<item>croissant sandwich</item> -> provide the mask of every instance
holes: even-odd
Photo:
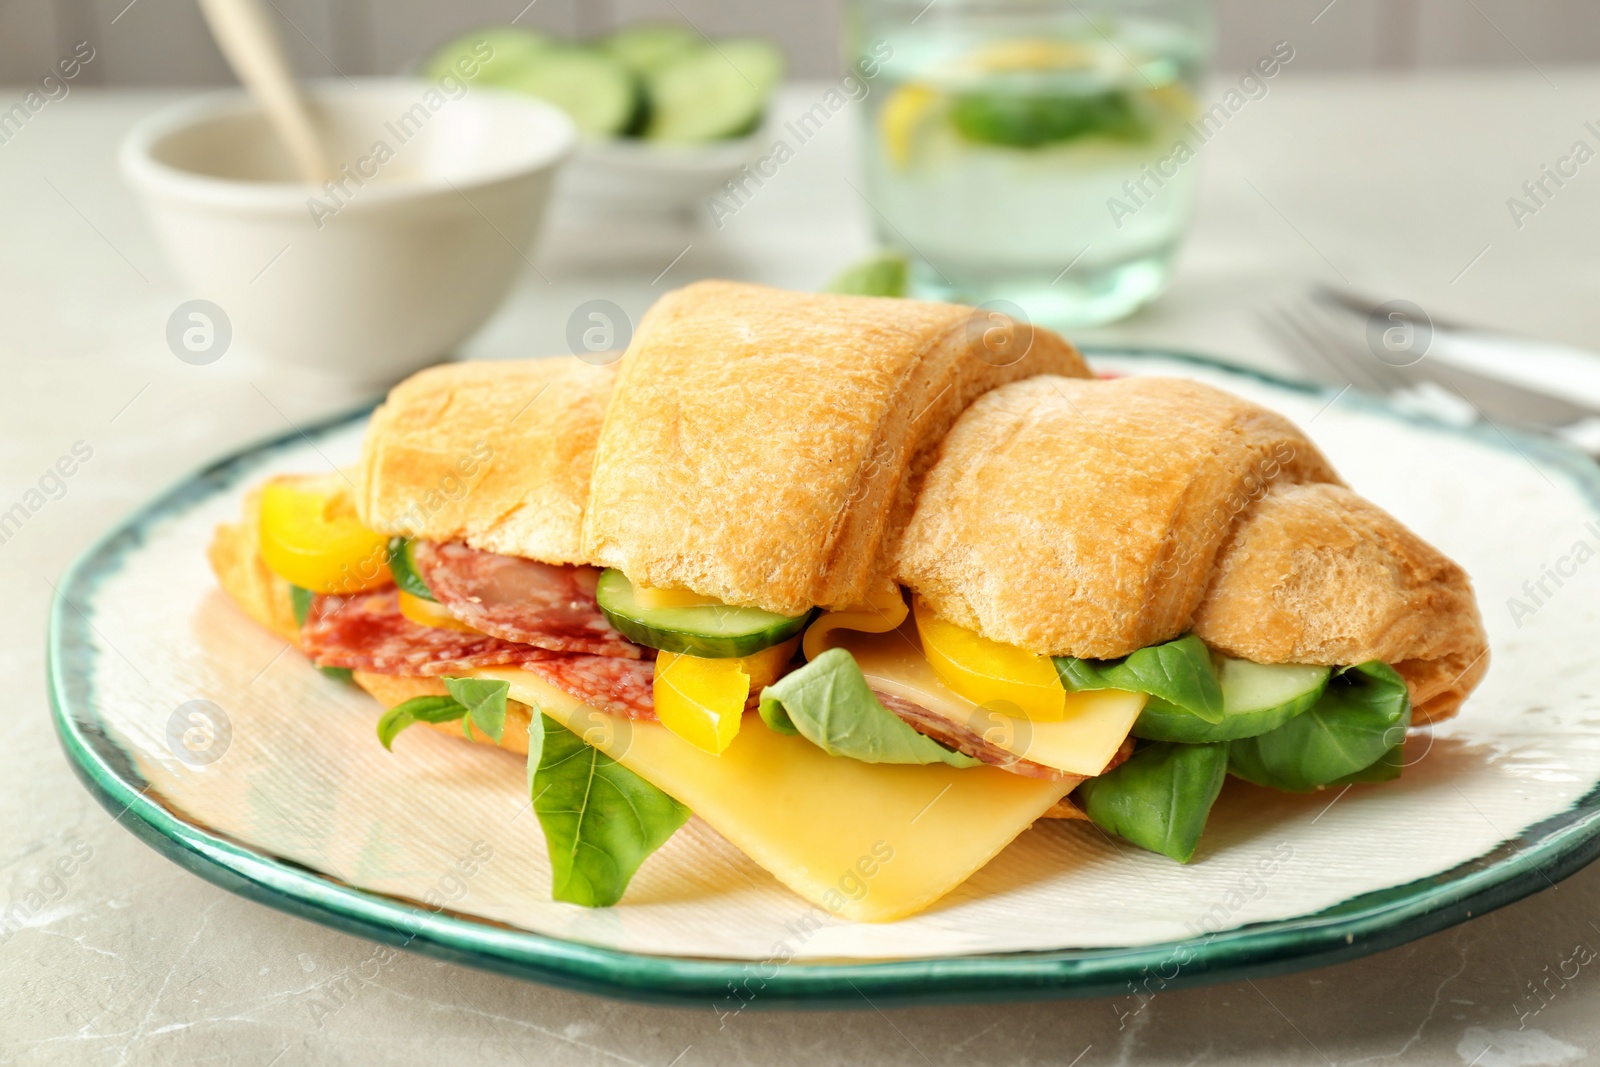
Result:
[[[598,367],[573,358],[438,366],[399,384],[372,417],[358,469],[271,480],[248,494],[243,521],[219,527],[209,555],[222,587],[257,621],[290,639],[319,667],[363,687],[386,707],[376,730],[386,748],[414,723],[525,754],[557,899],[596,907],[618,902],[635,870],[693,813],[813,905],[848,919],[884,922],[917,912],[952,890],[1042,816],[1085,818],[1142,846],[1188,862],[1225,774],[1289,791],[1397,776],[1407,727],[1452,715],[1486,670],[1485,638],[1462,570],[1343,485],[1317,449],[1283,418],[1195,382],[1159,379],[1093,380],[1078,352],[1057,336],[949,304],[798,293],[709,281],[664,296],[645,317],[621,361]]]

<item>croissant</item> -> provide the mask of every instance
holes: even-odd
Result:
[[[576,904],[615,904],[638,866],[693,812],[785,884],[830,913],[872,922],[928,907],[1041,817],[1070,815],[1187,863],[1226,775],[1294,791],[1396,776],[1406,726],[1453,715],[1487,669],[1487,639],[1463,569],[1346,486],[1316,446],[1286,418],[1201,383],[1163,378],[1093,379],[1078,352],[1056,335],[951,304],[791,293],[732,282],[701,282],[663,297],[644,318],[621,363],[599,368],[572,358],[434,367],[397,386],[374,416],[355,472],[273,480],[247,497],[245,522],[220,527],[210,557],[222,584],[256,620],[293,640],[320,668],[345,670],[389,709],[376,726],[386,747],[413,721],[534,756],[531,798],[548,835],[588,800],[587,765],[628,799],[577,828],[584,841],[550,848],[553,896]]]
[[[1487,670],[1487,641],[1469,582],[1463,570],[1379,508],[1345,488],[1322,453],[1286,419],[1230,394],[1192,381],[1147,377],[1094,382],[1042,375],[999,388],[973,403],[941,445],[900,544],[895,573],[940,616],[992,639],[1045,655],[1113,659],[1192,631],[1216,651],[1260,663],[1354,664],[1378,659],[1394,666],[1411,688],[1415,723],[1449,717]]]

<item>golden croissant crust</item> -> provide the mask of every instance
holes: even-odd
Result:
[[[864,602],[870,590],[887,582],[884,565],[938,441],[972,399],[1003,383],[1037,373],[1088,376],[1078,352],[1055,334],[1036,329],[1022,358],[1004,356],[994,324],[972,308],[906,300],[799,293],[728,282],[700,282],[664,296],[644,317],[629,348],[599,440],[584,535],[584,555],[653,587],[683,587],[726,602],[795,615],[816,606],[841,607]]]
[[[1464,571],[1382,509],[1347,489],[1333,485],[1277,486],[1242,516],[1223,549],[1191,628],[1210,646],[1232,656],[1265,663],[1294,662],[1349,664],[1378,659],[1395,666],[1413,690],[1414,722],[1430,721],[1451,715],[1488,669],[1487,644],[1476,602]]]
[[[1221,652],[1259,662],[1350,664],[1378,658],[1394,665],[1411,685],[1418,722],[1450,715],[1486,670],[1486,639],[1465,572],[1390,516],[1343,486],[1322,454],[1286,419],[1240,398],[1191,381],[1144,377],[1099,382],[1040,377],[1001,387],[975,402],[945,439],[902,539],[895,573],[940,615],[991,638],[1044,654],[1113,659],[1192,631]]]
[[[461,540],[478,549],[558,564],[584,562],[581,534],[595,444],[616,375],[616,365],[593,366],[572,356],[544,359],[446,364],[425,370],[398,384],[374,413],[364,443],[358,480],[357,511],[365,525],[378,532],[446,541]]]

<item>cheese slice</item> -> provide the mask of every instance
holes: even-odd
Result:
[[[1065,794],[1072,783],[1025,777],[992,768],[868,764],[829,755],[801,737],[781,735],[752,720],[719,756],[703,751],[656,723],[605,716],[525,670],[495,668],[472,671],[475,676],[507,680],[512,699],[535,706],[690,808],[700,818],[804,899],[846,919],[871,922],[893,921],[926,908],[982,867]]]
[[[972,702],[944,684],[923,654],[914,628],[909,624],[889,633],[873,634],[837,629],[830,634],[830,643],[851,652],[872,688],[910,701],[981,736],[1018,757],[1073,774],[1089,777],[1100,774],[1124,742],[1146,701],[1146,695],[1111,689],[1067,694],[1064,717],[1058,721],[1043,721],[1012,715]]]
[[[804,636],[803,649],[807,660],[814,659],[828,648],[837,643],[835,631],[857,631],[871,633],[881,633],[894,630],[905,622],[909,611],[898,585],[890,585],[871,594],[866,603],[846,610],[825,612],[809,626]]]

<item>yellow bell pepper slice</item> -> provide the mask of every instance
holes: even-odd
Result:
[[[399,611],[406,618],[420,625],[469,633],[477,633],[481,632],[458,620],[439,604],[410,594],[403,590],[398,590]]]
[[[776,681],[792,658],[798,637],[744,658],[705,658],[660,651],[656,663],[653,693],[657,718],[671,731],[705,751],[720,755],[737,736],[750,692]]]
[[[785,673],[786,667],[792,659],[800,638],[796,637],[780,644],[739,659],[745,672],[750,678],[750,691],[755,692],[774,682]]]
[[[1050,657],[1032,653],[1018,647],[990,640],[936,616],[919,596],[912,608],[925,656],[942,682],[955,692],[980,705],[992,706],[998,703],[1011,704],[1022,717],[1039,721],[1062,721],[1066,713],[1066,692]]]
[[[718,755],[729,746],[739,731],[751,681],[739,658],[714,659],[662,652],[657,657],[653,690],[656,715],[664,726],[695,746]]]
[[[824,613],[808,627],[804,637],[804,650],[807,661],[815,658],[838,641],[829,636],[832,630],[840,629],[871,633],[885,633],[897,629],[906,619],[908,610],[902,593],[897,585],[889,585],[870,594],[866,604],[843,610]]]
[[[336,477],[279,479],[263,485],[259,507],[259,541],[261,557],[270,570],[293,584],[320,594],[350,594],[380,586],[391,580],[386,561],[387,538],[360,525],[345,481]]]

